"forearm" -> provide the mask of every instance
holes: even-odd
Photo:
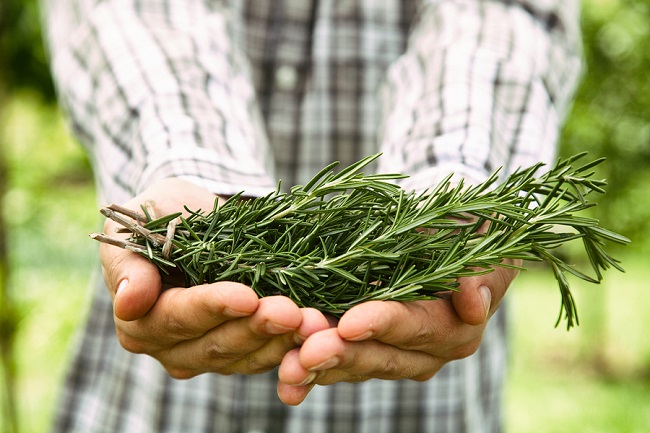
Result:
[[[383,129],[383,151],[392,157],[382,161],[396,161],[396,165],[381,170],[409,173],[412,177],[403,184],[407,189],[426,189],[451,172],[478,183],[501,165],[505,176],[520,166],[527,166],[540,161],[550,162],[554,158],[558,134],[578,78],[581,64],[577,6],[575,2],[557,2],[557,6],[537,11],[520,2],[502,2],[490,1],[456,2],[437,2],[425,8],[409,42],[408,50],[390,69],[385,90],[385,119]]]
[[[117,0],[97,2],[47,0],[46,16],[54,76],[62,104],[68,113],[78,136],[90,150],[102,187],[127,189],[134,195],[157,180],[167,177],[184,178],[221,194],[232,194],[245,189],[249,195],[263,194],[274,188],[273,176],[269,173],[270,157],[264,132],[258,113],[247,64],[233,40],[227,11],[210,8],[202,1],[173,2],[161,1],[121,2]]]

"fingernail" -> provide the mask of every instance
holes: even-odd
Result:
[[[269,334],[277,335],[284,334],[290,332],[295,331],[295,328],[291,328],[280,325],[275,323],[269,322],[266,325],[266,329]]]
[[[230,317],[243,317],[251,315],[251,312],[247,312],[243,311],[235,310],[229,307],[225,307],[223,311],[225,315],[229,316]]]
[[[294,343],[299,346],[300,346],[306,341],[307,337],[305,337],[298,333],[294,333],[293,338]]]
[[[309,369],[311,371],[318,371],[331,369],[339,364],[339,358],[335,356]]]
[[[115,296],[117,297],[128,285],[128,279],[124,278],[119,284],[117,288]]]
[[[361,334],[355,337],[347,338],[346,339],[346,340],[351,341],[363,341],[368,339],[372,337],[373,333],[372,331],[368,331],[366,332]]]
[[[485,310],[485,317],[487,320],[490,310],[492,297],[490,289],[486,286],[484,285],[479,287],[480,296],[481,296]]]
[[[310,384],[316,379],[317,375],[317,373],[316,372],[312,372],[301,382],[295,386],[305,386]]]

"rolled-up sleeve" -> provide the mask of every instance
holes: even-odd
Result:
[[[530,2],[520,1],[430,1],[422,8],[409,40],[407,51],[390,67],[384,91],[384,113],[381,144],[384,154],[382,171],[395,171],[410,174],[403,184],[406,189],[424,190],[434,185],[450,173],[474,183],[483,181],[495,168],[504,167],[503,176],[520,167],[540,162],[550,163],[555,157],[558,136],[579,78],[582,62],[579,23],[579,6],[577,0]]]
[[[226,9],[203,1],[125,0],[88,1],[45,0],[45,20],[54,78],[62,106],[68,114],[77,136],[89,150],[100,186],[107,195],[115,188],[135,195],[156,180],[167,177],[180,177],[203,186],[216,193],[227,195],[245,190],[248,195],[266,194],[275,188],[272,160],[250,77],[249,66],[233,35],[231,17]]]

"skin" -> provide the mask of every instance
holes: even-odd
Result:
[[[327,385],[339,382],[361,382],[372,378],[426,380],[434,376],[447,362],[469,356],[478,349],[488,320],[498,307],[508,287],[517,274],[515,270],[498,268],[492,273],[460,280],[459,290],[440,300],[405,303],[391,302],[367,302],[351,309],[337,322],[313,309],[300,308],[288,298],[279,296],[258,298],[252,289],[238,283],[223,282],[187,288],[174,287],[173,282],[162,280],[156,267],[137,254],[102,243],[100,254],[104,278],[113,301],[116,332],[121,345],[129,352],[147,354],[158,360],[173,378],[183,379],[209,372],[224,374],[256,374],[278,367],[278,395],[283,402],[290,405],[300,404],[315,385]],[[164,179],[123,205],[136,210],[147,200],[153,201],[156,214],[163,215],[174,212],[186,205],[192,209],[211,209],[215,196],[208,191],[179,179]],[[118,224],[108,220],[104,226],[105,233],[113,235]]]
[[[484,276],[462,279],[459,292],[455,292],[447,299],[404,303],[375,301],[362,304],[351,309],[343,315],[336,327],[317,332],[309,337],[300,348],[291,350],[283,359],[279,371],[278,394],[283,402],[290,405],[300,404],[315,384],[326,385],[338,382],[358,382],[376,378],[392,380],[407,379],[422,381],[430,379],[448,362],[466,357],[477,351],[489,318],[497,309],[510,283],[515,276],[515,271],[499,269]]]
[[[259,299],[252,289],[241,284],[224,282],[187,288],[173,287],[173,282],[162,280],[156,267],[144,258],[132,252],[102,243],[99,250],[104,279],[113,300],[115,328],[120,344],[130,352],[147,354],[158,360],[173,378],[185,379],[207,372],[223,374],[257,374],[275,368],[288,351],[296,347],[310,335],[330,326],[324,316],[313,309],[301,309],[286,297],[277,296]],[[164,215],[182,209],[182,202],[192,209],[212,209],[215,196],[206,190],[178,179],[165,179],[123,205],[136,210],[146,201],[153,201],[156,215]],[[105,233],[115,236],[116,223],[107,219],[104,228]]]

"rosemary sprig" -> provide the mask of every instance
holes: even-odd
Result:
[[[286,295],[300,305],[339,315],[355,305],[371,300],[409,301],[435,299],[445,292],[457,289],[457,278],[491,272],[496,266],[507,267],[505,258],[548,262],[558,282],[562,299],[559,322],[564,314],[568,329],[579,322],[566,273],[596,284],[602,280],[602,271],[612,267],[623,271],[618,261],[604,250],[606,242],[628,244],[628,239],[599,226],[597,220],[576,214],[595,205],[586,199],[591,192],[604,193],[605,181],[593,179],[593,167],[601,163],[601,159],[573,168],[583,153],[563,160],[541,176],[535,176],[542,164],[518,170],[498,185],[498,171],[478,186],[451,185],[450,176],[424,195],[405,191],[391,182],[407,176],[396,174],[365,175],[361,170],[380,155],[369,156],[338,172],[333,171],[336,163],[326,167],[304,186],[295,186],[287,193],[275,192],[265,197],[244,201],[238,194],[208,212],[187,209],[188,218],[177,213],[154,220],[146,209],[143,215],[113,205],[101,211],[133,233],[128,242],[93,233],[97,240],[127,248],[148,258],[164,272],[175,266],[184,273],[187,286],[220,281],[239,281],[252,287],[259,296]],[[593,277],[564,261],[555,252],[558,247],[574,239],[581,239],[593,273]]]

